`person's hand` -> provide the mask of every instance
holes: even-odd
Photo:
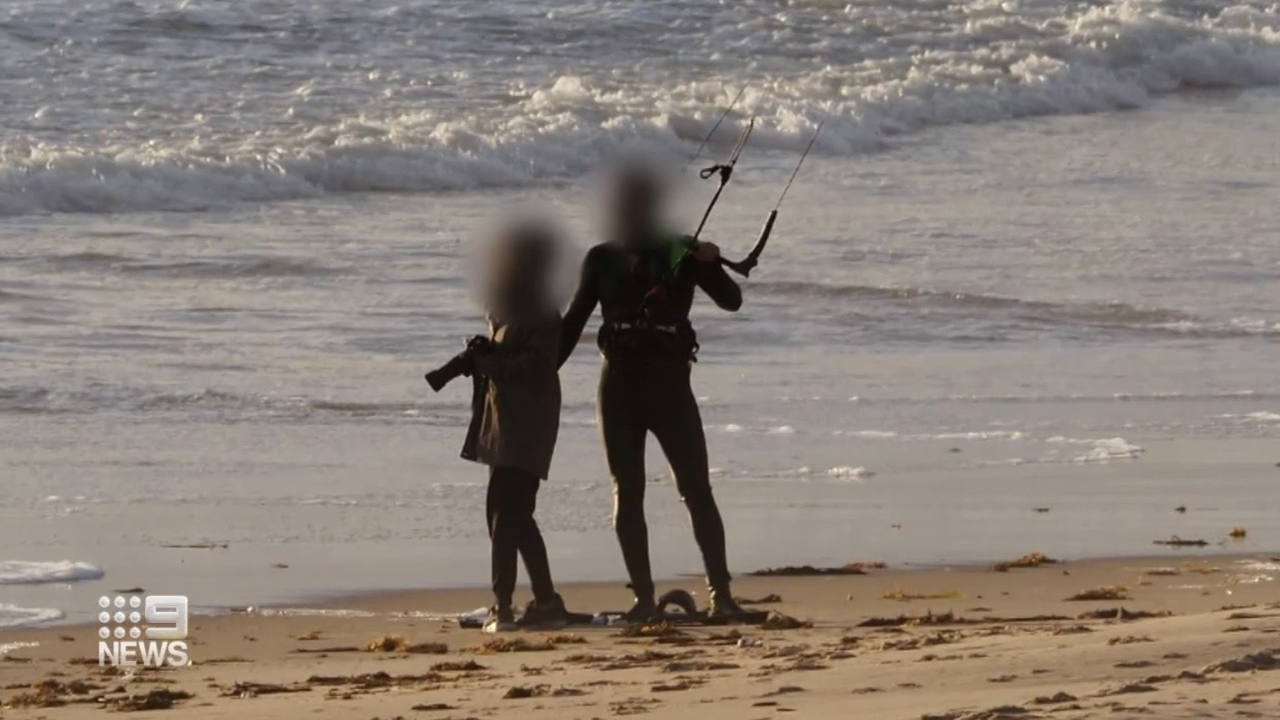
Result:
[[[473,353],[485,354],[493,351],[495,345],[489,337],[482,335],[477,335],[468,340],[466,344],[467,350]]]
[[[718,261],[720,257],[720,250],[716,244],[709,242],[701,242],[693,249],[693,254],[696,260],[707,263],[713,263]]]

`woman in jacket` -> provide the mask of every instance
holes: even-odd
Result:
[[[471,369],[477,382],[473,416],[461,456],[490,467],[486,506],[491,548],[491,572],[495,602],[484,629],[489,632],[509,631],[517,627],[512,600],[517,578],[517,555],[523,558],[535,598],[526,608],[520,624],[543,626],[563,623],[566,611],[553,583],[545,544],[534,516],[539,485],[548,476],[558,432],[561,401],[558,360],[562,319],[551,289],[557,246],[554,232],[548,226],[528,223],[514,226],[500,237],[491,259],[485,300],[490,328],[488,340],[473,344]]]

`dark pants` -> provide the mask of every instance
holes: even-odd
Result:
[[[518,556],[522,557],[530,580],[536,601],[544,603],[552,599],[555,594],[546,547],[534,517],[537,494],[542,480],[535,475],[520,469],[499,467],[490,469],[486,508],[491,546],[491,561],[493,592],[499,606],[511,606],[517,580]]]
[[[644,511],[645,478],[645,442],[650,431],[656,437],[675,475],[677,488],[691,517],[695,537],[700,549],[711,588],[727,588],[730,579],[726,556],[724,525],[711,489],[706,442],[700,414],[690,383],[690,368],[687,362],[664,360],[633,360],[625,358],[605,361],[599,388],[598,411],[608,465],[613,479],[615,501],[614,524],[633,589],[638,597],[652,596],[654,592]]]

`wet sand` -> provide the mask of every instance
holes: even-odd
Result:
[[[0,713],[6,718],[79,718],[114,710],[148,709],[185,718],[421,718],[438,720],[529,718],[586,719],[634,715],[673,719],[708,713],[738,718],[1016,718],[1260,718],[1280,716],[1280,595],[1272,578],[1280,571],[1277,560],[1267,556],[1170,557],[1054,563],[1002,571],[989,567],[890,570],[870,568],[864,574],[815,577],[743,577],[734,588],[739,596],[775,613],[774,627],[654,628],[638,633],[615,627],[590,627],[560,632],[522,632],[499,636],[505,647],[493,646],[493,637],[427,615],[471,610],[486,603],[483,591],[453,590],[368,595],[304,608],[256,609],[193,620],[190,635],[192,668],[125,672],[97,667],[95,626],[7,631],[2,643],[35,643],[9,650],[0,663]],[[615,609],[625,605],[625,591],[613,584],[566,586],[562,592],[573,609]],[[1106,599],[1067,600],[1090,590]],[[388,636],[381,650],[366,647]]]

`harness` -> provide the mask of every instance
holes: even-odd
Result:
[[[601,327],[597,337],[598,346],[606,358],[631,357],[667,358],[696,363],[699,346],[693,326],[687,321],[677,324],[655,324],[642,320],[634,322],[624,322],[606,321]]]

